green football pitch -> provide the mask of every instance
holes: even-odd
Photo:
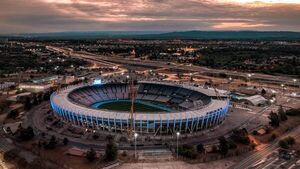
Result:
[[[117,111],[128,111],[129,113],[131,106],[131,102],[129,101],[117,101],[113,102],[110,102],[104,103],[98,106],[98,109],[114,110]],[[152,107],[154,106],[144,104],[139,102],[135,102],[134,104],[134,108],[136,112],[167,112],[165,111],[167,110],[161,109],[158,107]]]

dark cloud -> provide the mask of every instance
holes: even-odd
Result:
[[[184,0],[0,0],[0,27],[1,33],[34,32],[73,31],[132,30],[159,30],[163,31],[200,29],[203,30],[226,29],[283,30],[300,31],[300,4],[251,4],[243,5],[231,3],[218,3],[223,0]]]

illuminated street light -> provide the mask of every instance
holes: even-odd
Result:
[[[176,133],[177,139],[177,160],[178,158],[178,142],[180,134],[180,132],[178,132]]]
[[[135,145],[135,158],[137,158],[136,149],[136,140],[138,136],[138,134],[136,133],[134,133],[134,137]]]
[[[293,79],[294,87],[296,87],[296,85],[297,79]]]

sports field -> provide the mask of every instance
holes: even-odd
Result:
[[[126,100],[121,100],[123,101],[118,101],[103,103],[101,104],[96,108],[101,109],[111,110],[120,111],[128,111],[129,113],[131,106],[131,102]],[[141,102],[135,102],[134,105],[135,112],[165,112],[167,111],[163,109],[158,107],[158,106],[155,107],[150,105],[144,104]]]

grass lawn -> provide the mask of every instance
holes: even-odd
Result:
[[[131,106],[131,102],[129,101],[117,101],[115,102],[110,102],[101,104],[98,108],[99,109],[103,109],[119,111],[130,111]],[[155,107],[148,105],[142,104],[144,103],[135,102],[134,104],[134,108],[136,112],[165,112],[165,110]]]

